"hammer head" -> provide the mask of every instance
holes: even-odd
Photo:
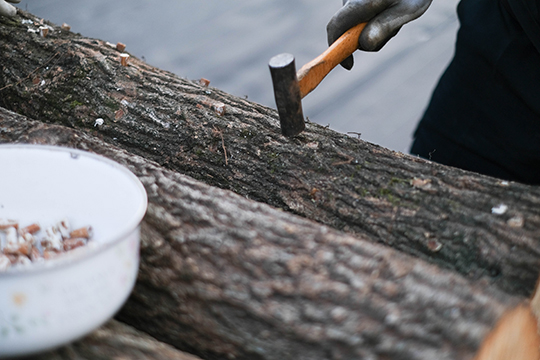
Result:
[[[269,62],[269,66],[272,78],[277,109],[279,114],[282,133],[285,136],[293,136],[297,135],[304,130],[305,126],[301,101],[301,95],[296,73],[295,60],[293,55],[284,53],[273,57]]]

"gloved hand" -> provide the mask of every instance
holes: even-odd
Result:
[[[18,3],[21,1],[19,0],[0,0],[0,16],[4,16],[11,17],[16,15],[17,11],[17,9],[13,6],[7,3],[7,2],[14,3]]]
[[[378,51],[394,36],[395,36],[403,25],[419,17],[427,10],[430,5],[432,0],[343,0],[344,5],[332,18],[327,26],[328,43],[330,45],[349,29],[354,26],[367,21],[368,23],[360,35],[358,48],[367,51]],[[342,66],[349,70],[353,67],[353,57],[351,56],[341,63]]]

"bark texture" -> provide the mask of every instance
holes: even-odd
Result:
[[[310,123],[302,134],[290,140],[281,136],[276,111],[149,66],[132,56],[129,67],[120,66],[119,53],[102,41],[86,38],[54,27],[46,39],[32,32],[40,20],[25,12],[11,20],[0,18],[0,105],[24,116],[0,109],[0,142],[49,143],[101,153],[127,166],[143,181],[149,195],[149,209],[143,224],[141,269],[136,289],[118,318],[159,339],[207,359],[471,359],[483,336],[503,312],[532,291],[538,272],[540,245],[540,188],[485,177],[391,151]]]
[[[487,279],[475,281],[361,237],[355,237],[227,191],[207,185],[118,148],[81,131],[31,120],[0,108],[0,142],[18,142],[61,145],[91,151],[107,156],[128,167],[144,184],[149,196],[149,207],[142,226],[141,269],[134,292],[118,318],[161,340],[206,359],[433,359],[471,359],[485,335],[504,311],[522,299],[508,295],[489,283]]]
[[[25,358],[25,360],[79,360],[83,359],[92,360],[146,360],[150,359],[157,360],[201,360],[193,355],[182,352],[167,344],[160,342],[145,334],[115,320],[111,320],[105,325],[84,338],[62,348],[42,354]]]
[[[128,67],[121,67],[118,52],[103,41],[86,38],[63,30],[51,24],[52,31],[46,39],[27,31],[35,29],[39,20],[23,11],[21,16],[11,20],[1,19],[0,34],[0,106],[42,121],[77,128],[100,139],[211,185],[223,188],[350,233],[358,234],[475,278],[487,276],[505,291],[529,294],[538,275],[540,247],[540,188],[510,183],[435,164],[380,147],[310,123],[304,133],[292,139],[281,137],[276,111],[155,68],[133,57]],[[492,214],[492,209],[501,204],[507,205],[508,211],[501,215]],[[103,126],[95,121],[99,118],[104,120]]]

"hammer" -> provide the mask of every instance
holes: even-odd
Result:
[[[282,134],[289,137],[297,135],[303,131],[305,127],[301,99],[315,89],[331,70],[356,51],[360,34],[367,23],[361,23],[348,30],[323,53],[305,65],[296,73],[295,59],[293,55],[285,53],[277,55],[270,59],[269,66],[272,78],[276,103],[280,119]]]

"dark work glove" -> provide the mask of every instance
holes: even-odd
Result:
[[[431,3],[431,0],[343,0],[344,5],[332,18],[327,26],[328,43],[330,45],[349,29],[354,26],[364,22],[369,22],[366,26],[359,37],[358,48],[367,51],[378,51],[394,36],[395,36],[403,25],[419,17],[427,10]],[[341,63],[342,66],[349,70],[353,67],[353,57],[351,56]]]

